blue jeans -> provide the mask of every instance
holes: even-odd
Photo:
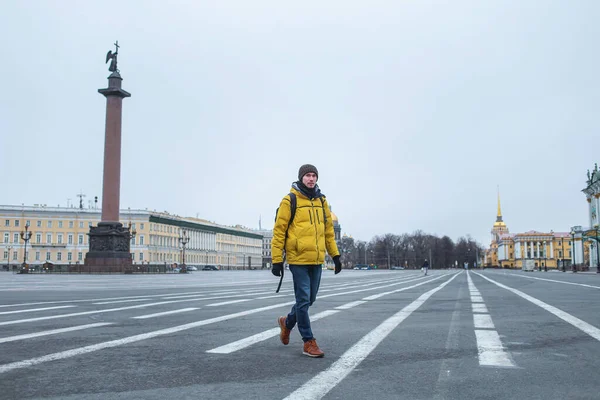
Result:
[[[291,330],[297,323],[299,332],[304,342],[311,340],[314,338],[312,333],[308,311],[309,307],[313,304],[316,298],[320,283],[322,270],[321,265],[290,265],[289,268],[293,276],[294,291],[296,303],[292,308],[286,319],[286,327]]]

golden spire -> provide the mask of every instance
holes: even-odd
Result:
[[[498,188],[498,199],[497,218],[495,224],[494,222],[494,227],[505,227],[505,223],[504,223],[502,218],[501,207],[499,191],[499,185]]]
[[[500,197],[499,192],[499,185],[497,190],[498,194],[498,204],[497,217],[502,218],[501,209]]]

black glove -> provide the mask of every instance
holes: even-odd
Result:
[[[272,267],[272,274],[276,276],[281,276],[281,275],[283,271],[283,263],[274,263]]]
[[[341,272],[342,266],[339,255],[335,256],[334,255],[333,259],[335,266],[335,274],[339,274],[337,273]]]

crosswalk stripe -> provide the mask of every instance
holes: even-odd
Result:
[[[199,309],[200,308],[182,308],[184,309],[180,309],[169,311],[156,313],[140,316],[132,317],[132,319],[145,319],[162,316],[174,314],[191,311]]]
[[[64,306],[60,306],[48,307],[32,309],[18,310],[2,312],[0,312],[0,315],[4,315],[22,313],[33,312],[50,310],[77,307],[73,305],[66,305]]]
[[[86,329],[104,326],[111,325],[113,323],[92,323],[94,324],[89,324],[70,327],[37,332],[33,333],[14,336],[2,338],[0,338],[0,343],[3,343],[15,341],[56,334]]]
[[[480,365],[493,366],[513,367],[514,365],[503,347],[498,333],[494,330],[480,330],[476,329],[475,332],[479,355],[479,361]]]

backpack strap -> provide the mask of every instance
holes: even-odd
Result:
[[[287,195],[290,197],[290,209],[291,215],[288,224],[288,230],[289,228],[289,227],[293,221],[295,216],[297,205],[297,199],[295,194],[291,192]],[[287,235],[287,230],[286,232],[286,237]]]

